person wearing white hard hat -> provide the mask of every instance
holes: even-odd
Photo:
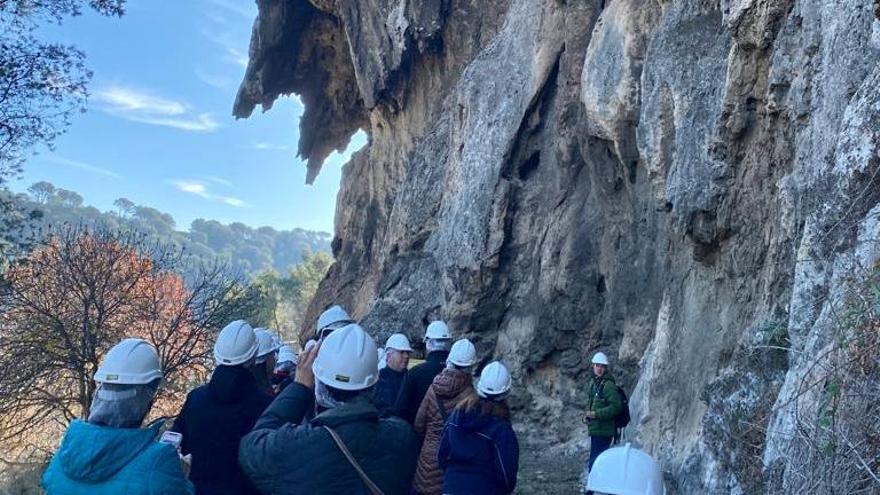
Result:
[[[409,370],[401,387],[395,406],[395,413],[408,422],[412,424],[425,395],[435,376],[445,368],[447,359],[452,343],[452,335],[445,322],[437,320],[430,323],[427,327],[424,340],[427,354],[425,362]]]
[[[412,350],[409,340],[404,334],[398,333],[392,335],[387,339],[384,351],[384,360],[386,365],[379,370],[379,378],[375,387],[373,399],[377,406],[384,411],[391,409],[394,405],[407,372],[410,354]]]
[[[338,305],[333,305],[325,310],[319,317],[316,324],[316,329],[315,338],[320,339],[326,337],[334,330],[355,322],[344,309]]]
[[[192,468],[190,478],[193,482],[199,495],[241,494],[248,495],[259,493],[244,475],[237,461],[238,445],[241,438],[250,431],[259,416],[271,402],[272,398],[259,389],[252,369],[259,349],[257,337],[251,326],[242,319],[230,323],[220,331],[214,346],[215,369],[208,383],[197,388],[189,393],[172,429],[183,435],[181,447],[184,454],[192,454]]]
[[[259,419],[252,432],[243,438],[239,451],[239,462],[254,484],[265,493],[282,494],[365,494],[406,495],[414,470],[418,440],[409,425],[395,417],[383,418],[371,400],[372,388],[378,379],[376,343],[359,325],[351,324],[334,331],[318,344],[300,356],[294,383],[284,389]],[[315,399],[325,410],[305,424],[301,423]]]
[[[186,478],[179,455],[174,446],[156,441],[163,422],[157,421],[146,427],[141,427],[153,404],[162,378],[160,359],[154,347],[142,339],[129,338],[122,341],[107,352],[94,376],[97,387],[86,420],[74,420],[69,426],[58,451],[53,457],[42,478],[42,487],[48,495],[109,495],[123,493],[134,495],[147,495],[159,493],[194,494],[194,487]]]
[[[589,385],[588,408],[585,414],[584,421],[588,426],[590,439],[590,457],[587,463],[587,470],[591,472],[593,464],[599,455],[610,447],[616,433],[615,417],[621,412],[623,406],[622,401],[613,377],[609,370],[609,360],[603,352],[596,352],[592,359],[593,377]]]
[[[586,488],[589,492],[613,495],[665,495],[666,491],[660,466],[650,455],[639,449],[632,447],[628,442],[626,445],[608,449],[598,456],[588,477]]]
[[[274,369],[273,380],[272,382],[277,394],[293,381],[294,376],[297,363],[297,355],[291,346],[285,344],[280,347],[277,356],[277,363]]]
[[[465,495],[472,494],[499,495],[512,493],[516,485],[519,456],[519,443],[510,422],[510,414],[506,399],[511,387],[511,374],[501,362],[490,362],[483,370],[476,387],[476,394],[471,394],[459,403],[451,415],[443,432],[437,457],[443,472],[443,482],[442,493],[452,495]]]
[[[272,387],[272,380],[277,358],[277,353],[281,345],[280,340],[270,330],[263,328],[255,328],[254,332],[257,342],[257,350],[253,367],[252,368],[258,389],[271,397],[274,397],[274,390]]]
[[[447,358],[446,368],[437,375],[426,393],[415,419],[414,430],[424,438],[413,484],[414,490],[421,495],[443,495],[443,473],[437,461],[437,455],[442,432],[449,414],[462,399],[473,393],[472,379],[473,375],[473,368],[478,361],[474,345],[467,339],[461,339],[454,343]]]

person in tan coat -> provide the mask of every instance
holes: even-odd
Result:
[[[473,394],[472,368],[477,361],[475,348],[467,338],[454,343],[447,359],[447,367],[435,377],[422,402],[415,419],[414,428],[424,439],[413,484],[414,491],[420,495],[443,495],[443,472],[438,463],[438,453],[440,440],[447,417],[462,399]]]

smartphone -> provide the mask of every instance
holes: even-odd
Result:
[[[182,434],[177,432],[169,431],[165,431],[161,436],[159,442],[169,444],[173,446],[179,450],[182,439]]]

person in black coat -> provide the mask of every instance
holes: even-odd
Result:
[[[428,354],[425,362],[409,370],[404,379],[394,407],[394,413],[412,425],[426,393],[436,376],[446,367],[446,363],[452,343],[451,335],[446,324],[441,321],[434,321],[429,324],[426,331],[425,342]]]
[[[407,372],[409,356],[412,351],[409,340],[405,335],[398,333],[389,337],[385,346],[385,366],[379,370],[379,379],[374,388],[373,401],[381,411],[388,411],[394,407],[402,384]]]
[[[396,417],[382,417],[372,401],[372,388],[377,378],[378,361],[374,340],[358,325],[349,325],[334,331],[317,346],[301,354],[295,377],[295,382],[283,390],[260,418],[252,431],[242,439],[239,451],[239,460],[244,471],[262,492],[278,495],[323,494],[367,495],[378,492],[367,488],[370,483],[386,495],[408,495],[416,462],[418,443],[417,436],[408,424]],[[304,416],[316,400],[324,411],[303,424]],[[360,468],[364,476],[357,474]]]
[[[245,476],[238,465],[238,450],[240,439],[251,430],[259,417],[272,401],[271,397],[259,389],[251,369],[257,349],[253,331],[247,323],[240,320],[230,324],[221,332],[215,345],[215,357],[218,364],[208,383],[195,389],[189,393],[181,411],[173,425],[172,430],[182,434],[181,450],[184,455],[192,453],[191,479],[198,495],[260,495],[256,489]]]

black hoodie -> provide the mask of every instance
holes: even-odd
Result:
[[[446,361],[449,355],[449,351],[435,351],[428,354],[426,361],[409,370],[404,378],[395,406],[396,414],[412,425],[426,393],[434,379],[446,366]]]
[[[254,376],[250,370],[240,366],[217,366],[208,384],[197,388],[188,394],[185,404],[172,429],[184,435],[181,446],[183,454],[192,453],[192,468],[190,477],[199,495],[260,494],[246,478],[238,465],[238,450],[240,439],[252,429],[257,419],[271,402],[271,398],[258,389]]]

